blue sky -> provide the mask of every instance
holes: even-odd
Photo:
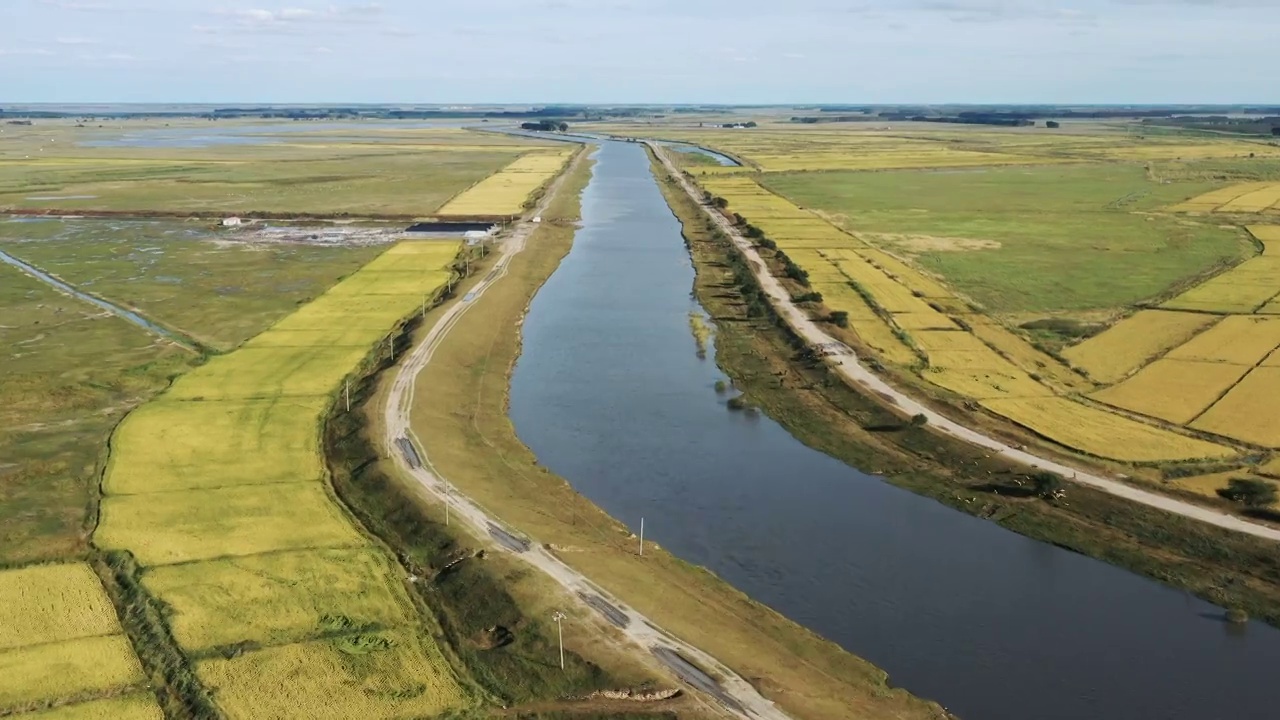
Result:
[[[0,0],[0,102],[384,102],[417,103],[537,102],[907,103],[916,102],[1280,102],[1275,53],[1280,36],[1280,0],[379,0]]]

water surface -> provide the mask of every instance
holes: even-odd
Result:
[[[693,272],[679,229],[650,173],[642,146],[605,142],[583,204],[584,224],[569,255],[536,297],[524,326],[523,353],[513,375],[511,413],[517,432],[547,466],[633,530],[644,516],[646,536],[692,563],[703,564],[749,595],[888,670],[893,683],[940,702],[963,718],[1025,720],[1242,720],[1280,717],[1272,681],[1280,665],[1280,631],[1255,623],[1241,629],[1226,625],[1214,606],[1106,564],[1037,542],[909,493],[805,447],[769,418],[728,412],[712,385],[723,376],[710,361],[699,361],[689,326]]]

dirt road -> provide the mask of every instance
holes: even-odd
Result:
[[[528,563],[566,588],[567,598],[580,615],[598,615],[615,627],[632,643],[650,653],[668,668],[674,677],[706,693],[733,717],[766,720],[788,720],[788,716],[756,691],[749,683],[707,654],[671,636],[641,614],[592,584],[590,580],[555,557],[532,538],[524,538],[515,528],[508,528],[439,475],[411,427],[410,416],[416,390],[416,378],[431,360],[435,350],[460,319],[486,291],[505,276],[511,259],[523,250],[537,226],[530,218],[543,214],[570,171],[565,172],[552,186],[538,205],[501,240],[495,266],[463,299],[449,307],[397,370],[385,410],[384,454],[396,459],[402,471],[416,479],[423,488],[447,504],[453,520],[466,523],[478,539],[488,539],[492,546]],[[415,445],[417,462],[402,448],[405,438]],[[710,672],[721,679],[717,682],[702,671]]]
[[[995,454],[1030,468],[1056,473],[1075,482],[1136,502],[1223,528],[1280,542],[1280,530],[1243,519],[1233,515],[1134,487],[1117,480],[1094,474],[1021,450],[959,423],[925,406],[862,365],[852,349],[825,359],[833,369],[852,383],[891,400],[908,416],[922,414],[927,418],[929,427],[991,451]],[[768,270],[752,243],[720,213],[706,207],[701,191],[680,173],[663,149],[652,143],[648,143],[667,169],[694,201],[705,208],[707,213],[732,240],[747,260],[774,308],[798,335],[813,345],[841,345],[791,301],[789,294]]]

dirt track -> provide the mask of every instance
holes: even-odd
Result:
[[[1219,527],[1280,542],[1280,529],[1258,524],[1230,514],[1131,486],[1120,481],[1094,474],[1021,450],[959,423],[931,409],[895,387],[861,364],[856,353],[847,349],[840,353],[826,356],[825,361],[852,384],[891,401],[907,416],[924,415],[930,428],[991,451],[997,455],[1027,467],[1056,473],[1072,481],[1142,504]],[[832,347],[842,345],[824,331],[791,301],[790,295],[768,270],[752,243],[726,218],[705,205],[701,191],[689,180],[683,176],[660,147],[648,143],[672,176],[678,179],[683,189],[731,239],[747,260],[774,308],[795,332],[812,345]]]
[[[452,518],[467,523],[478,538],[489,538],[492,545],[522,559],[559,583],[582,614],[600,614],[630,641],[651,654],[671,670],[673,676],[705,692],[734,717],[767,720],[789,720],[789,716],[762,696],[744,679],[706,653],[679,640],[657,627],[651,620],[592,584],[590,580],[555,557],[535,539],[510,543],[503,536],[510,536],[499,519],[489,514],[439,475],[411,427],[410,416],[415,397],[416,379],[450,330],[484,292],[505,276],[511,259],[522,251],[537,226],[530,218],[542,215],[573,168],[569,169],[549,188],[541,202],[502,239],[495,267],[463,299],[451,305],[397,369],[385,410],[385,434],[382,442],[385,455],[395,459],[401,470],[418,481],[422,487],[449,506]],[[396,441],[405,437],[415,443],[422,466],[413,467]],[[583,597],[597,598],[588,604]],[[713,681],[708,672],[720,679]]]

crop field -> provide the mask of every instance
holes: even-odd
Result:
[[[429,638],[417,638],[412,631],[359,633],[296,644],[276,646],[246,654],[236,659],[211,658],[200,663],[200,675],[230,719],[298,717],[319,719],[431,717],[466,703],[444,657]]]
[[[1280,448],[1280,414],[1277,410],[1275,401],[1280,395],[1280,367],[1264,366],[1252,370],[1223,398],[1192,424],[1194,428],[1272,448]]]
[[[1222,457],[1235,453],[1231,449],[1076,402],[1064,396],[1091,391],[1095,386],[997,321],[974,312],[940,282],[892,254],[871,245],[856,235],[840,232],[799,250],[784,236],[770,236],[781,248],[808,262],[824,259],[870,296],[874,305],[891,318],[892,326],[851,286],[833,281],[829,268],[811,269],[812,287],[822,293],[826,307],[849,312],[849,327],[886,360],[902,367],[915,368],[920,358],[896,333],[903,333],[927,357],[927,367],[917,371],[925,381],[966,398],[979,400],[985,408],[1062,445],[1104,458],[1134,462]],[[830,226],[827,221],[806,212],[742,178],[701,179],[705,189],[728,200],[728,209],[760,228],[748,207],[763,208],[765,212],[790,217],[788,228]],[[1099,423],[1099,432],[1086,431],[1075,424],[1082,422]],[[958,308],[951,316],[937,307]]]
[[[1217,318],[1206,314],[1152,310],[1142,310],[1109,327],[1105,331],[1065,350],[1062,355],[1075,366],[1084,370],[1097,382],[1110,384],[1120,380],[1152,359],[1184,343],[1215,322]]]
[[[0,716],[60,701],[92,699],[96,695],[112,693],[137,685],[144,679],[141,666],[121,628],[117,615],[95,573],[84,563],[32,566],[0,571]]]
[[[560,173],[573,154],[572,150],[534,151],[522,156],[496,173],[486,178],[451,200],[439,210],[438,215],[472,217],[517,215],[521,213],[535,192]]]
[[[395,591],[396,568],[382,552],[364,547],[349,549],[258,554],[199,563],[160,566],[148,571],[147,586],[174,609],[172,630],[181,646],[197,652],[246,640],[267,645],[289,644],[313,636],[317,628],[329,626],[333,629],[404,626],[414,622],[414,611],[403,594]]]
[[[1154,362],[1123,382],[1092,395],[1094,399],[1121,408],[1182,425],[1191,422],[1237,383],[1251,369],[1246,366],[1165,358]]]
[[[983,406],[1047,438],[1090,454],[1130,462],[1150,462],[1230,457],[1237,453],[1228,447],[1181,435],[1060,397],[1000,399],[982,401]]]
[[[1205,193],[1170,208],[1173,212],[1206,213],[1280,213],[1280,182],[1252,182],[1239,184]]]
[[[696,142],[729,151],[754,165],[735,174],[702,174],[699,181],[803,268],[828,309],[847,311],[851,330],[884,359],[1062,445],[1102,458],[1142,463],[1228,457],[1237,449],[1187,434],[1176,426],[1205,431],[1216,411],[1280,343],[1280,335],[1264,315],[1280,304],[1280,262],[1266,255],[1250,258],[1257,248],[1241,228],[1197,222],[1161,212],[1172,205],[1221,188],[1224,163],[1246,163],[1249,143],[1163,138],[1151,140],[1079,135],[1062,139],[986,130],[907,133],[895,140],[878,133],[773,129],[733,134],[743,140],[703,137]],[[973,149],[995,142],[1005,156],[978,168],[931,172],[889,170],[903,139],[921,143],[927,138]],[[796,172],[767,150],[782,148],[833,155],[844,142],[866,149],[860,167],[869,167],[883,151],[884,172]],[[1027,167],[1009,167],[1011,157],[1035,156],[1063,161]],[[1098,317],[1126,317],[1104,332],[1052,335],[1097,327]],[[1176,160],[1177,174],[1124,160]],[[1151,423],[1076,399],[1083,395],[1150,419]],[[1257,225],[1249,233],[1264,245],[1280,231]],[[1187,287],[1155,310],[1150,300]],[[1232,440],[1253,442],[1239,433],[1215,433]]]
[[[363,535],[329,493],[320,456],[321,420],[343,379],[358,366],[371,347],[448,282],[458,245],[445,242],[410,242],[397,245],[239,350],[217,357],[180,378],[169,391],[123,422],[112,444],[118,449],[107,468],[97,541],[103,547],[130,551],[146,569],[143,584],[173,611],[170,622],[180,646],[198,654],[197,672],[228,717],[398,717],[437,713],[466,704],[464,693],[410,604],[399,568]],[[249,642],[254,650],[231,656],[212,651]]]
[[[94,128],[75,128],[72,124],[44,123],[35,128],[9,128],[0,142],[0,208],[65,211],[182,212],[213,214],[347,214],[361,216],[429,216],[456,194],[491,175],[541,143],[492,134],[443,129],[371,138],[366,142],[335,142],[323,133],[287,132],[263,142],[199,146],[200,127],[173,128],[167,131],[193,140],[163,146],[148,142],[146,134],[164,130],[136,128],[140,140],[120,140]],[[234,124],[219,127],[223,133],[233,130]]]

